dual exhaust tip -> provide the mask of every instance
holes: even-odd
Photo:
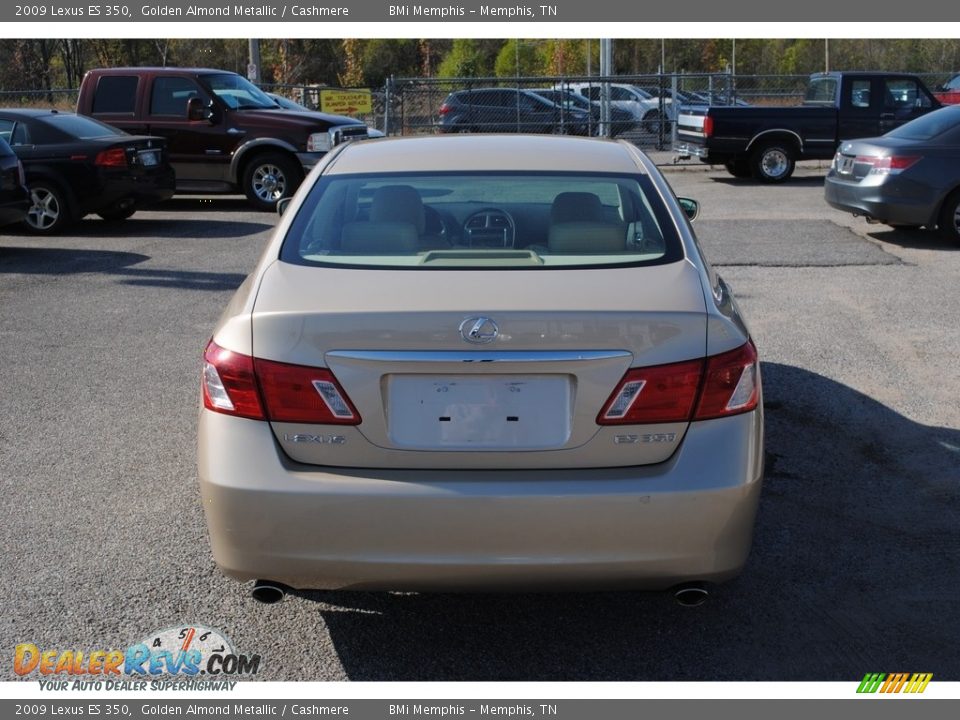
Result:
[[[709,590],[701,583],[687,583],[674,588],[672,592],[676,603],[683,607],[697,607],[703,604],[709,596]],[[251,597],[256,601],[263,604],[275,604],[283,600],[289,589],[288,587],[280,583],[267,580],[256,580],[251,591]]]

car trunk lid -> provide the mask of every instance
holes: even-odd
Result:
[[[521,467],[591,467],[645,464],[666,461],[682,439],[688,420],[632,425],[601,425],[596,422],[629,367],[662,365],[703,358],[706,344],[706,315],[699,274],[686,260],[656,267],[576,270],[382,270],[312,267],[276,262],[265,271],[253,312],[253,355],[262,360],[329,369],[361,420],[356,426],[271,422],[278,441],[290,458],[302,463],[345,466],[494,468]]]

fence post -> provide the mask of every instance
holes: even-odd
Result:
[[[392,75],[386,79],[384,95],[384,107],[383,130],[385,135],[390,135],[389,125],[390,127],[390,108],[392,96],[393,77]]]
[[[671,77],[671,87],[672,91],[671,95],[675,106],[674,116],[674,120],[671,124],[671,147],[675,146],[677,142],[678,132],[678,124],[680,113],[680,104],[678,98],[678,78],[675,72]]]

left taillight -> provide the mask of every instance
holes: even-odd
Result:
[[[707,113],[704,118],[703,129],[703,133],[705,138],[710,138],[713,136],[714,124],[714,118]]]
[[[204,407],[211,411],[257,420],[265,420],[256,379],[252,357],[221,348],[211,340],[208,344],[204,354],[203,383],[202,381]]]
[[[360,416],[331,372],[327,369],[281,363],[252,357],[224,349],[211,340],[204,354],[203,387],[204,407],[213,411],[252,419],[278,422],[355,425],[361,422]]]
[[[127,167],[127,160],[126,151],[122,148],[112,148],[99,152],[96,156],[95,161],[95,165],[105,167]]]

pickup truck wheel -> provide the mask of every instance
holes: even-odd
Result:
[[[28,230],[32,233],[40,235],[53,235],[62,231],[70,223],[70,213],[64,192],[56,184],[45,181],[37,181],[29,185],[31,205],[28,209],[24,222]]]
[[[247,165],[243,174],[243,190],[250,203],[257,208],[266,211],[274,211],[279,200],[292,195],[302,180],[302,172],[296,161],[288,156],[276,153],[266,153],[254,157]]]
[[[725,162],[724,166],[729,174],[737,178],[748,178],[752,176],[752,169],[748,159],[742,156],[738,156]]]
[[[754,177],[762,182],[773,183],[783,182],[790,178],[795,168],[795,160],[793,150],[787,143],[768,143],[757,148],[751,156],[751,164]]]
[[[950,194],[944,202],[941,211],[938,222],[938,226],[941,234],[947,239],[956,244],[960,244],[960,188]]]

